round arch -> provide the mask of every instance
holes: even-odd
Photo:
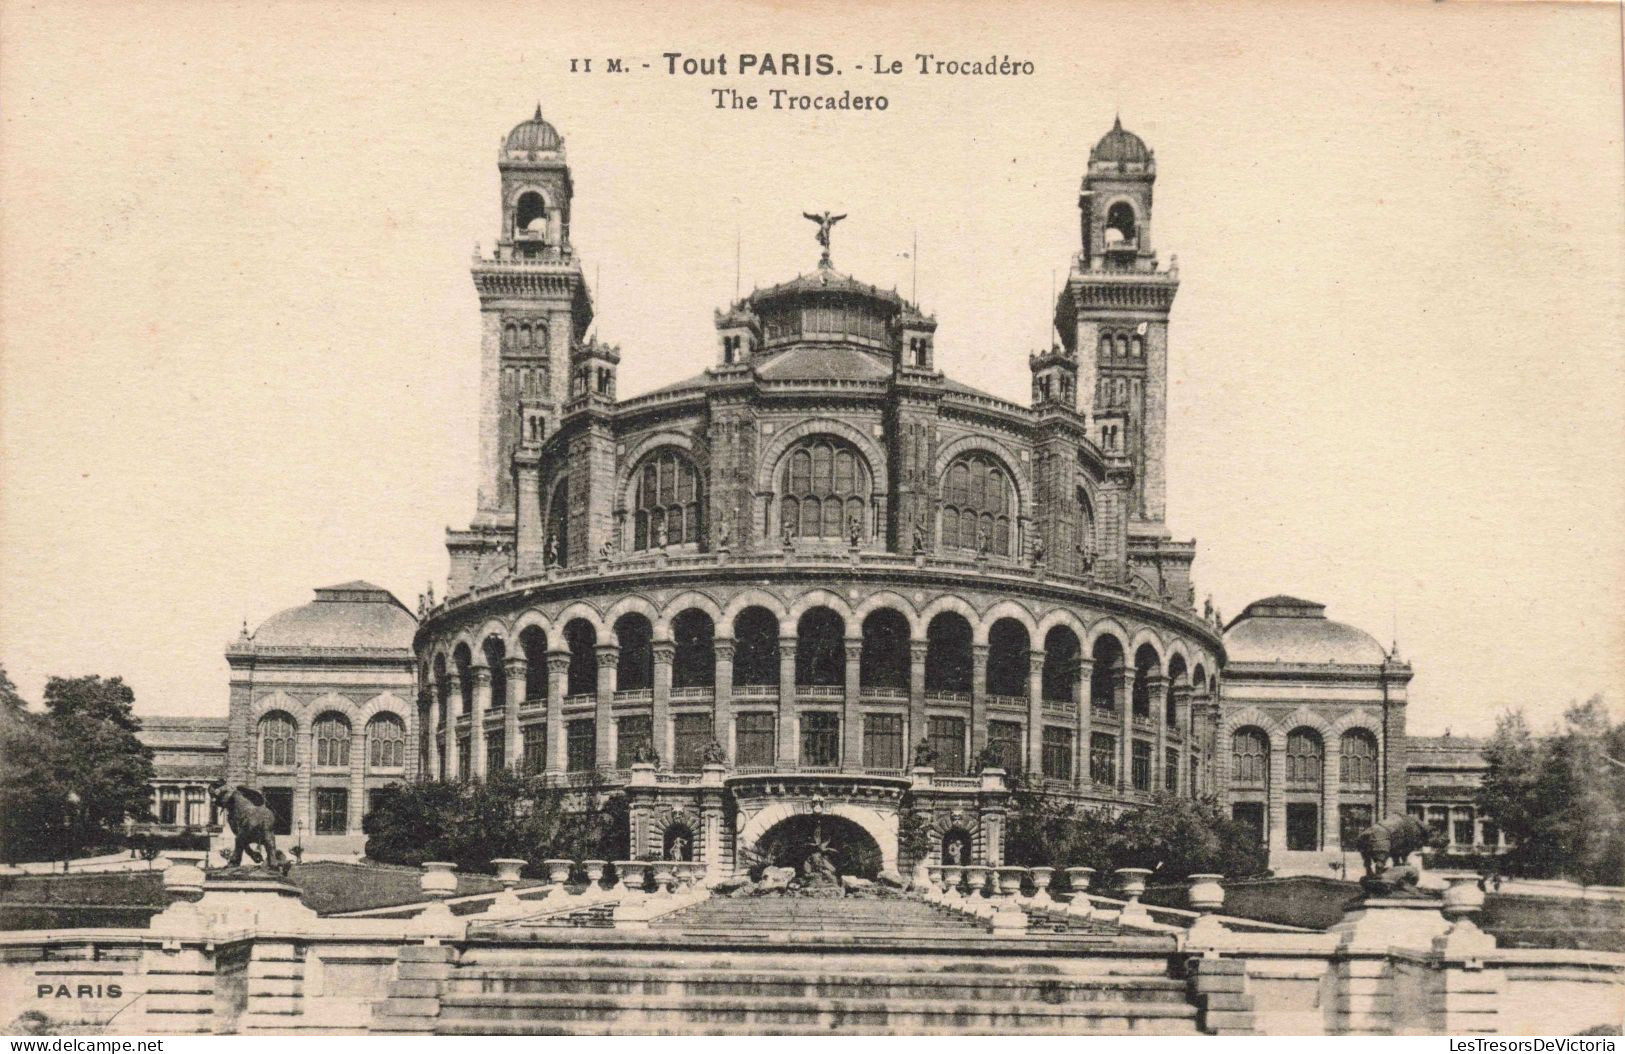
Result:
[[[718,637],[727,636],[722,632],[725,619],[724,610],[708,595],[695,591],[686,591],[665,602],[660,609],[660,617],[653,621],[656,640],[671,640],[671,623],[687,610],[701,610],[712,620]]]
[[[889,493],[888,462],[884,452],[872,436],[844,421],[823,417],[806,420],[781,432],[766,448],[758,463],[756,486],[758,493],[779,494],[777,482],[782,474],[783,463],[790,450],[803,439],[822,434],[830,434],[851,443],[865,461],[870,475],[872,496],[877,498]]]
[[[834,816],[851,821],[864,830],[875,842],[882,854],[881,870],[897,870],[898,821],[895,812],[884,812],[874,807],[849,803],[835,803],[822,805],[821,814]],[[761,809],[748,819],[740,830],[738,844],[747,851],[755,852],[763,836],[784,821],[799,816],[816,814],[813,805],[807,801],[774,802]]]
[[[912,603],[898,593],[888,590],[873,594],[864,600],[852,613],[852,622],[860,628],[866,618],[875,611],[883,609],[891,609],[901,615],[909,625],[911,639],[919,639],[921,632],[921,624],[919,615]]]
[[[1027,630],[1030,640],[1042,640],[1039,623],[1025,606],[1013,600],[1005,599],[994,604],[977,620],[973,622],[974,642],[979,645],[989,644],[989,638],[993,625],[1000,620],[1007,618],[1018,622]],[[1070,617],[1070,613],[1052,612],[1049,617],[1057,617],[1064,614]],[[1081,624],[1075,628],[1082,640],[1083,634]]]
[[[1010,450],[996,440],[983,435],[965,435],[944,444],[933,463],[932,497],[940,498],[940,481],[946,479],[947,470],[959,457],[972,452],[984,453],[998,463],[1006,473],[1015,496],[1015,509],[1023,519],[1031,519],[1031,492],[1013,466],[1019,463]]]

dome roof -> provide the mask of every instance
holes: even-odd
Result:
[[[1144,163],[1151,160],[1153,154],[1141,138],[1123,128],[1119,117],[1114,122],[1113,128],[1100,139],[1090,153],[1090,162],[1123,163]]]
[[[509,152],[526,153],[537,151],[556,151],[562,147],[563,141],[553,126],[543,119],[539,103],[533,118],[519,124],[508,134],[504,149]]]
[[[355,581],[336,586],[318,588],[311,603],[279,612],[263,622],[252,636],[253,646],[318,649],[388,649],[410,650],[417,625],[416,620],[394,596],[380,587],[364,581]]]
[[[1251,604],[1226,628],[1223,640],[1230,663],[1276,663],[1322,665],[1374,665],[1383,663],[1388,655],[1375,638],[1358,628],[1326,619],[1324,605],[1288,596],[1274,596]]]

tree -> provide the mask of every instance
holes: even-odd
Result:
[[[1612,725],[1600,695],[1568,707],[1561,728],[1546,738],[1534,737],[1521,711],[1503,715],[1484,753],[1488,768],[1477,799],[1479,807],[1494,818],[1515,845],[1499,863],[1506,871],[1537,877],[1563,876],[1587,883],[1617,883],[1625,879],[1625,770],[1618,762],[1625,754],[1625,724]]]
[[[144,818],[149,811],[152,753],[137,737],[141,722],[133,715],[134,692],[118,677],[107,679],[94,675],[71,678],[50,677],[45,689],[46,720],[57,741],[56,764],[60,781],[77,800],[72,809],[69,847],[74,850],[104,843],[122,828],[126,818]]]
[[[1124,867],[1150,867],[1155,881],[1178,881],[1193,873],[1211,872],[1233,877],[1263,873],[1268,857],[1246,828],[1230,819],[1216,798],[1194,799],[1160,794],[1150,802],[1113,813],[1109,807],[1086,807],[1044,790],[1041,783],[1013,777],[1006,819],[1006,860],[1016,866],[1092,867],[1102,874]]]
[[[0,851],[8,863],[56,858],[64,854],[68,829],[68,788],[59,780],[58,742],[41,714],[7,704],[0,707]]]
[[[434,781],[386,786],[363,821],[367,857],[380,862],[410,865],[436,860],[451,861],[464,871],[490,873],[492,858],[524,858],[528,875],[540,876],[544,859],[624,859],[629,851],[629,815],[624,794],[605,792],[597,782],[568,788],[549,784],[545,780],[496,769],[487,779],[462,782]]]

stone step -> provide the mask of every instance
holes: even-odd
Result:
[[[1185,1004],[1185,982],[1164,977],[1084,977],[986,972],[873,972],[809,973],[805,971],[740,968],[610,968],[561,964],[532,966],[460,967],[451,979],[448,990],[452,994],[588,994],[607,995],[760,996],[809,998],[1021,1001],[1049,1004],[1112,1001]]]
[[[441,1035],[486,1036],[608,1036],[627,1035],[650,1036],[871,1036],[887,1033],[872,1025],[812,1026],[759,1024],[685,1023],[675,1025],[643,1023],[636,1024],[584,1021],[565,1024],[539,1021],[488,1021],[460,1019],[442,1022],[436,1032]],[[952,1033],[961,1035],[1170,1036],[1193,1036],[1202,1034],[1191,1020],[1125,1019],[1120,1028],[1108,1021],[1070,1022],[1057,1029],[1022,1029],[1005,1027],[984,1032],[974,1028],[955,1027]],[[890,1029],[890,1035],[912,1035],[906,1028]]]
[[[1195,1010],[1191,1005],[1123,1000],[1057,1004],[1014,1002],[992,1004],[923,1000],[788,999],[753,996],[711,997],[647,997],[632,999],[564,994],[492,994],[447,994],[441,998],[441,1019],[436,1031],[488,1035],[498,1030],[522,1034],[550,1028],[573,1029],[577,1024],[639,1032],[655,1027],[701,1032],[715,1025],[825,1033],[833,1029],[854,1027],[912,1033],[937,1030],[1007,1034],[1014,1031],[1069,1034],[1092,1032],[1119,1034],[1149,1031],[1153,1027],[1172,1024],[1182,1031],[1194,1031]]]

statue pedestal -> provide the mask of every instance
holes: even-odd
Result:
[[[240,931],[300,932],[313,929],[320,919],[317,913],[302,903],[300,888],[275,876],[205,877],[200,900],[178,900],[152,920],[151,928],[154,932],[175,936],[216,935]]]
[[[1360,952],[1384,951],[1391,947],[1423,952],[1431,950],[1434,939],[1445,934],[1450,927],[1441,912],[1441,901],[1428,897],[1365,897],[1352,902],[1345,908],[1344,917],[1329,931],[1340,935],[1339,949]]]

